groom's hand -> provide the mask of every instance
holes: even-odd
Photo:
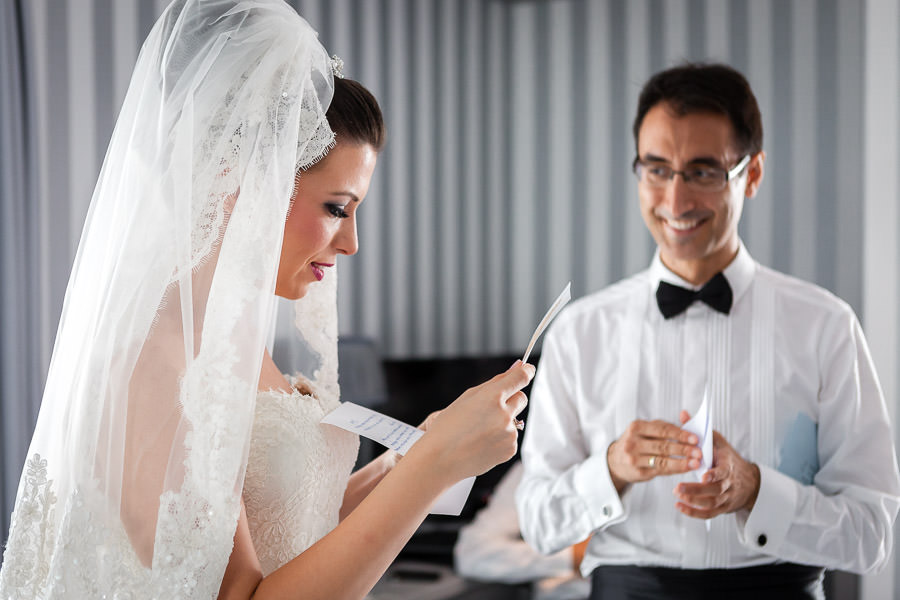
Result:
[[[713,467],[706,472],[699,483],[679,483],[672,492],[678,500],[675,507],[686,515],[697,518],[706,519],[744,509],[752,510],[759,492],[760,480],[760,471],[756,465],[743,459],[739,454],[718,431],[713,431]]]
[[[680,428],[676,425],[660,420],[649,421],[635,420],[628,426],[623,434],[608,447],[607,458],[610,474],[617,490],[621,492],[627,484],[649,480],[660,475],[668,475],[687,472],[700,466],[701,451],[697,446],[698,440],[697,436]]]

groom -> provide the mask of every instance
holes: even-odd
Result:
[[[643,219],[659,248],[648,269],[572,304],[558,317],[546,339],[531,396],[529,428],[523,444],[524,479],[516,495],[523,537],[546,554],[591,536],[581,572],[592,577],[592,599],[647,598],[823,598],[822,567],[868,573],[882,568],[892,551],[892,526],[900,504],[900,479],[884,400],[860,326],[850,307],[827,291],[757,264],[737,235],[744,199],[754,197],[764,178],[761,114],[746,78],[726,65],[687,65],[657,73],[642,89],[633,126],[637,154],[633,162]],[[679,426],[698,411],[705,397],[715,431],[712,469],[702,470],[700,440]]]

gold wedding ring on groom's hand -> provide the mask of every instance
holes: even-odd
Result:
[[[656,456],[654,455],[649,458],[648,463],[649,468],[654,468],[656,463]]]

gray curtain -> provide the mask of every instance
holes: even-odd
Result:
[[[0,4],[0,135],[0,414],[0,525],[1,537],[5,540],[19,478],[39,406],[42,383],[37,322],[38,275],[37,226],[35,192],[34,146],[30,143],[29,129],[32,125],[32,114],[29,108],[29,78],[24,49],[26,9],[24,0],[3,0]]]

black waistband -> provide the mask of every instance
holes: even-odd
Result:
[[[593,571],[591,600],[681,600],[762,599],[766,600],[797,599],[824,600],[822,581],[825,569],[790,563],[780,563],[743,568],[703,570],[629,566],[601,566]]]

